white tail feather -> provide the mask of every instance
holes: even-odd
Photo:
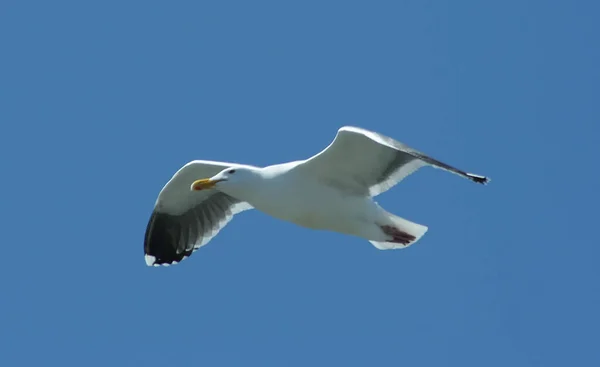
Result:
[[[427,226],[422,225],[415,223],[394,215],[388,212],[388,224],[394,227],[400,231],[404,232],[415,237],[415,239],[406,244],[382,241],[368,241],[374,246],[380,250],[395,249],[400,249],[409,247],[415,243],[427,232],[428,228]]]

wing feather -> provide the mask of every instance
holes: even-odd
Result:
[[[466,178],[474,182],[485,184],[490,178],[465,172],[428,156],[393,139],[381,134],[356,127],[347,126],[340,128],[333,142],[321,152],[298,165],[297,169],[308,171],[325,183],[355,194],[376,196],[386,191],[420,168],[428,165],[448,171]]]
[[[207,243],[238,213],[253,208],[248,204],[226,194],[212,190],[193,192],[190,189],[191,184],[198,179],[212,176],[226,168],[237,165],[232,163],[208,161],[192,161],[180,169],[165,186],[160,193],[147,226],[144,244],[145,259],[148,265],[164,265],[175,264],[188,257],[196,250]]]

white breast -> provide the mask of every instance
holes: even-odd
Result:
[[[359,220],[364,221],[371,213],[373,204],[370,198],[350,195],[323,184],[310,177],[305,177],[291,173],[265,182],[264,187],[248,200],[255,208],[273,217],[291,222],[301,226],[316,229],[326,229],[347,231],[347,227]]]

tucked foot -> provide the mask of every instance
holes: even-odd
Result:
[[[405,245],[407,245],[416,239],[416,237],[389,225],[379,226],[385,234],[390,236],[393,238],[388,242],[399,243]]]

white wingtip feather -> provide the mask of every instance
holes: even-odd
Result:
[[[159,265],[155,264],[156,258],[154,256],[145,254],[147,255],[144,256],[145,260],[147,266],[157,266]]]

